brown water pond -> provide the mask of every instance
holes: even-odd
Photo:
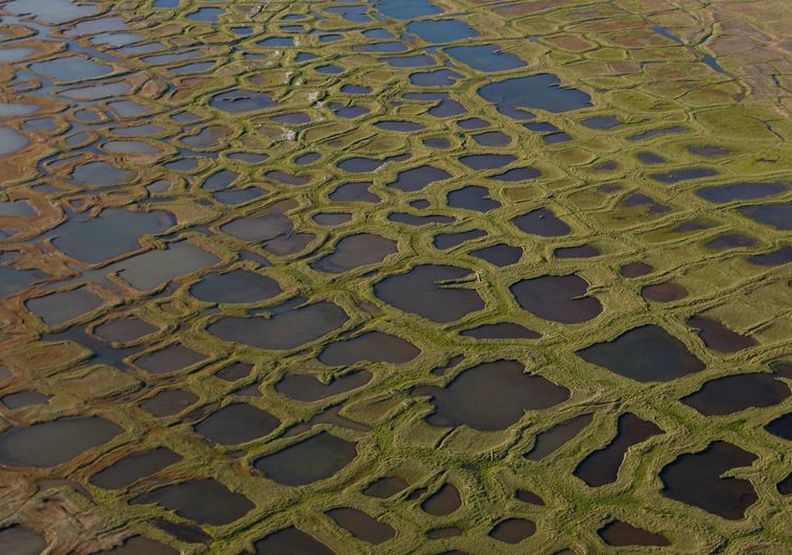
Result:
[[[270,434],[281,424],[279,419],[264,411],[246,403],[237,403],[227,405],[213,413],[193,427],[194,431],[203,436],[211,442],[223,445],[232,445],[246,442]]]
[[[411,393],[416,396],[431,395],[434,412],[425,418],[428,423],[435,426],[450,427],[465,425],[479,431],[501,430],[510,426],[523,417],[525,411],[546,409],[565,401],[569,396],[569,391],[541,377],[525,373],[523,365],[516,361],[502,360],[478,365],[459,373],[446,387],[427,386],[414,388]]]
[[[409,482],[398,476],[386,476],[377,480],[368,486],[363,493],[368,496],[384,499],[389,498],[409,487]]]
[[[508,518],[499,522],[492,528],[488,534],[491,537],[505,543],[516,544],[533,535],[536,530],[536,526],[532,521],[521,518]]]
[[[445,483],[434,493],[421,503],[422,510],[431,515],[436,516],[446,516],[456,511],[460,507],[462,503],[459,492],[456,487],[449,483]]]
[[[179,344],[174,344],[154,352],[148,353],[139,358],[135,362],[136,365],[146,371],[155,374],[159,374],[175,372],[197,364],[207,359],[208,357],[189,348]]]
[[[577,352],[578,356],[588,362],[608,369],[618,374],[641,382],[656,381],[666,381],[704,370],[704,363],[690,352],[684,344],[661,327],[649,324],[626,331],[611,341],[595,344]]]
[[[580,415],[557,425],[545,431],[538,433],[534,441],[534,445],[531,450],[525,453],[524,457],[530,460],[539,461],[552,454],[573,438],[592,422],[593,418],[593,414],[589,413]]]
[[[644,299],[651,301],[665,303],[682,299],[688,296],[688,291],[682,286],[673,282],[665,282],[663,283],[650,285],[646,286],[641,289],[641,294]]]
[[[745,374],[722,377],[704,383],[699,390],[682,398],[681,402],[694,408],[701,413],[707,416],[732,414],[753,407],[767,407],[779,404],[790,395],[790,390],[786,383],[777,379],[772,374],[762,373],[760,374]]]
[[[29,426],[13,426],[0,434],[0,465],[15,466],[54,467],[73,458],[87,450],[107,443],[124,431],[116,423],[99,416],[86,416],[65,418],[33,424]]]
[[[758,498],[750,481],[739,478],[721,476],[732,469],[750,466],[756,460],[757,456],[725,441],[713,441],[701,452],[684,454],[662,469],[660,476],[664,486],[663,491],[666,496],[709,512],[730,520],[744,519],[745,512]]]
[[[254,508],[254,504],[245,496],[230,490],[220,482],[212,478],[206,478],[166,485],[136,497],[129,503],[133,504],[156,504],[173,511],[180,516],[198,523],[220,526],[230,523],[242,517]]]
[[[533,331],[519,324],[507,322],[498,322],[500,323],[483,324],[473,328],[461,331],[460,335],[464,337],[472,337],[478,339],[488,340],[509,339],[536,339],[542,336],[538,333]]]
[[[326,513],[333,521],[356,537],[362,540],[375,545],[382,543],[390,539],[396,535],[396,531],[389,525],[369,516],[367,513],[357,509],[345,507],[328,510]]]
[[[516,227],[525,233],[531,235],[536,235],[544,237],[558,237],[566,235],[571,232],[571,228],[563,221],[555,215],[553,211],[545,208],[540,208],[516,217],[512,221]]]
[[[142,478],[152,475],[167,467],[180,461],[182,457],[165,447],[158,447],[148,451],[130,454],[94,475],[91,479],[91,483],[105,489],[120,489],[125,488]]]
[[[704,343],[710,349],[723,353],[731,353],[740,351],[754,346],[758,343],[754,338],[741,335],[725,327],[721,322],[709,317],[699,315],[695,315],[687,319],[687,323],[696,330]]]
[[[6,555],[39,555],[48,547],[44,537],[16,524],[11,526],[0,530],[0,549]]]
[[[211,273],[205,276],[196,284],[190,288],[190,294],[203,301],[218,303],[253,303],[273,297],[283,292],[278,283],[272,278],[242,269],[238,269],[225,273]]]
[[[408,341],[397,336],[392,335],[377,331],[370,331],[356,337],[332,343],[325,347],[318,356],[318,360],[324,364],[331,366],[348,366],[362,361],[396,363],[405,363],[420,355],[420,350]]]
[[[618,520],[615,520],[610,522],[596,532],[607,545],[616,547],[633,546],[669,546],[670,542],[663,536]]]
[[[181,412],[193,404],[198,400],[198,396],[191,392],[178,389],[162,390],[155,395],[142,401],[139,406],[144,410],[157,417],[164,417],[173,415]]]
[[[522,308],[544,319],[567,324],[581,323],[593,319],[602,312],[602,305],[595,297],[587,295],[589,284],[582,278],[574,274],[562,276],[543,276],[520,281],[510,286],[510,291]]]
[[[297,555],[335,555],[335,552],[317,540],[312,536],[293,526],[272,533],[259,540],[255,541],[253,545],[256,555],[292,554]]]
[[[363,266],[381,262],[389,255],[397,252],[397,242],[375,234],[365,233],[361,233],[345,237],[337,242],[332,253],[326,255],[311,264],[312,268],[318,271],[329,273],[343,273]]]
[[[105,341],[124,343],[132,342],[158,331],[157,327],[137,317],[128,317],[109,320],[94,328],[93,333]]]
[[[180,553],[171,547],[159,542],[143,536],[134,536],[127,539],[119,546],[107,551],[102,551],[99,555],[177,555]]]
[[[443,323],[456,320],[470,313],[484,308],[484,302],[475,290],[464,288],[458,284],[460,280],[469,280],[472,274],[470,270],[454,266],[426,264],[415,266],[405,273],[385,278],[374,286],[374,294],[384,301],[404,311],[420,315],[433,321]]]
[[[324,301],[277,313],[268,318],[223,317],[208,326],[207,331],[220,339],[233,343],[241,343],[263,349],[278,350],[287,350],[295,348],[320,338],[344,324],[349,318],[344,310],[331,302]]]
[[[292,486],[304,485],[331,477],[351,462],[357,456],[357,447],[355,443],[344,440],[327,432],[321,432],[313,436],[286,447],[279,451],[259,458],[254,461],[254,466],[268,478],[282,484]]]
[[[643,420],[631,413],[625,413],[618,418],[616,437],[608,445],[587,455],[576,468],[574,474],[592,487],[598,487],[616,481],[620,467],[629,448],[663,432],[655,423]]]
[[[275,391],[293,399],[305,402],[312,402],[349,391],[361,387],[370,381],[373,376],[371,372],[364,370],[354,370],[350,372],[332,379],[326,383],[314,376],[309,374],[287,373],[275,386]]]

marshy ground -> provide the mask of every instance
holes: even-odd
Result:
[[[792,233],[792,12],[783,0],[684,2],[668,0],[371,0],[367,1],[187,0],[5,0],[0,5],[0,554],[349,553],[792,553]]]

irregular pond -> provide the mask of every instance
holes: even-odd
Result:
[[[591,97],[586,93],[580,90],[562,86],[558,77],[551,74],[546,73],[520,77],[516,77],[488,84],[478,89],[478,94],[486,100],[494,104],[500,112],[512,117],[520,112],[524,113],[523,108],[538,109],[558,113],[585,108],[591,106]]]
[[[112,71],[112,67],[101,63],[78,56],[68,56],[42,62],[37,62],[30,65],[31,70],[62,82],[87,80],[105,75]]]
[[[596,298],[587,295],[589,284],[582,278],[574,274],[563,276],[544,276],[520,281],[510,286],[510,291],[517,301],[520,307],[544,319],[567,324],[581,323],[593,319],[602,312],[602,305]]]
[[[782,381],[774,378],[773,374],[762,373],[760,374],[745,374],[721,377],[704,383],[699,390],[682,398],[681,402],[694,408],[701,413],[708,416],[733,414],[751,407],[767,407],[779,404],[790,395],[790,388]]]
[[[174,512],[180,516],[198,523],[220,526],[230,523],[243,517],[254,508],[254,504],[244,495],[231,491],[224,485],[213,478],[191,480],[174,484],[169,484],[138,496],[131,500],[130,504],[156,504]]]
[[[750,481],[732,477],[722,477],[724,473],[736,468],[751,466],[757,456],[725,441],[713,441],[702,452],[682,454],[660,471],[660,478],[664,486],[663,495],[730,520],[744,519],[746,509],[756,502],[758,497]]]
[[[463,46],[456,46],[443,49],[448,55],[478,71],[487,72],[492,72],[507,71],[519,68],[525,66],[525,62],[520,58],[514,54],[501,51],[500,47],[494,44],[487,44],[483,45]]]
[[[257,438],[265,436],[277,429],[280,424],[280,420],[267,412],[246,403],[236,403],[227,405],[211,414],[193,427],[194,431],[213,443],[224,445],[233,445],[247,442]]]
[[[486,232],[476,229],[468,231],[436,234],[433,241],[433,246],[438,249],[445,250],[455,247],[465,242],[486,236]]]
[[[369,543],[376,545],[384,542],[390,539],[396,535],[396,531],[390,526],[373,518],[366,513],[357,509],[344,507],[329,510],[325,513],[337,524],[349,532],[356,537]]]
[[[606,446],[587,455],[576,468],[574,474],[592,487],[599,487],[616,481],[620,468],[629,448],[636,444],[641,443],[656,435],[664,433],[655,423],[643,420],[631,413],[625,413],[620,416],[617,423],[617,432],[615,438]]]
[[[220,110],[232,113],[238,113],[263,109],[272,107],[276,105],[271,96],[265,93],[239,89],[235,89],[225,92],[216,94],[209,100],[209,105]]]
[[[395,181],[388,184],[388,187],[394,188],[406,192],[412,192],[421,190],[432,183],[448,179],[453,176],[444,170],[430,165],[424,165],[399,172]]]
[[[539,461],[552,454],[575,437],[586,427],[593,421],[593,413],[587,413],[575,417],[565,422],[559,424],[545,431],[538,433],[535,438],[533,448],[524,454],[524,457],[530,460]]]
[[[325,383],[313,375],[307,374],[288,373],[274,386],[277,392],[295,400],[306,402],[311,402],[350,391],[363,386],[369,382],[373,377],[372,373],[366,370],[355,370],[334,378]]]
[[[501,206],[500,202],[492,199],[488,187],[470,185],[448,192],[446,196],[448,206],[454,208],[463,208],[480,212],[487,212],[495,209]]]
[[[208,326],[207,331],[220,339],[233,343],[241,343],[263,349],[278,350],[290,350],[320,338],[343,325],[349,318],[345,311],[331,302],[325,301],[277,313],[268,318],[223,317]]]
[[[483,324],[474,328],[461,331],[460,335],[464,337],[472,337],[478,339],[536,339],[542,336],[540,334],[521,325],[508,322],[500,322],[491,324]]]
[[[445,516],[453,513],[460,507],[462,503],[459,492],[456,487],[449,483],[445,483],[434,493],[421,503],[422,510],[427,513],[434,516]]]
[[[156,374],[175,372],[197,364],[207,359],[207,355],[199,353],[179,344],[174,344],[154,352],[148,353],[135,360],[135,364],[139,367],[148,372]]]
[[[757,222],[785,231],[792,230],[792,203],[789,202],[785,203],[749,206],[738,209],[741,214]]]
[[[334,475],[350,463],[357,455],[357,445],[326,432],[321,432],[316,435],[286,447],[272,454],[261,457],[254,461],[253,465],[268,478],[284,485],[293,486],[303,485],[328,478]]]
[[[395,476],[387,476],[377,480],[366,488],[363,493],[368,496],[383,499],[389,498],[409,487],[409,483],[401,477]]]
[[[325,555],[335,555],[335,552],[317,540],[312,536],[293,526],[268,534],[263,538],[255,541],[253,545],[256,555],[286,554]]]
[[[505,543],[516,544],[533,535],[536,530],[536,525],[530,520],[519,518],[508,518],[498,523],[489,531],[488,535],[493,538]]]
[[[472,272],[467,269],[453,266],[428,264],[415,266],[406,273],[388,277],[374,285],[374,292],[376,296],[391,305],[404,311],[420,315],[433,321],[443,323],[453,321],[484,307],[484,302],[475,290],[463,288],[456,284],[461,280],[468,279]]]
[[[389,255],[398,252],[398,245],[396,241],[375,234],[365,233],[361,233],[345,237],[337,242],[332,253],[326,255],[311,264],[312,269],[327,273],[343,273],[364,266],[381,262]]]
[[[144,410],[157,417],[164,417],[173,415],[181,412],[193,404],[198,401],[198,396],[191,392],[178,389],[162,390],[155,395],[142,401],[139,406]]]
[[[792,441],[792,413],[789,413],[776,419],[771,422],[765,427],[768,432],[784,439]]]
[[[484,260],[498,267],[505,267],[517,263],[523,255],[523,251],[521,247],[516,247],[502,243],[474,250],[470,252],[471,256]]]
[[[720,322],[711,318],[699,315],[695,315],[687,319],[687,324],[696,329],[704,344],[709,348],[722,353],[731,353],[740,351],[757,345],[757,341],[751,337],[741,335],[727,328]]]
[[[694,180],[714,176],[720,173],[713,168],[706,168],[690,167],[671,171],[655,173],[649,176],[654,180],[666,184],[673,184],[689,180]]]
[[[647,324],[624,332],[611,341],[592,345],[577,352],[577,355],[587,362],[606,368],[618,374],[641,382],[656,381],[666,381],[704,370],[704,363],[688,350],[684,343],[657,325]]]
[[[0,434],[0,464],[12,466],[54,467],[75,457],[88,449],[105,444],[121,433],[123,429],[113,422],[99,416],[81,416],[36,423],[29,426],[13,426]]]
[[[209,302],[222,303],[252,303],[271,298],[280,294],[282,290],[277,282],[272,278],[242,269],[238,269],[223,273],[217,272],[206,275],[196,284],[190,288],[190,294],[198,299]]]
[[[769,197],[789,190],[790,186],[786,183],[758,182],[756,183],[741,183],[703,187],[696,190],[696,194],[700,197],[710,202],[720,204],[727,203],[739,200],[751,200]]]
[[[531,235],[538,235],[544,237],[557,237],[566,235],[571,232],[571,228],[550,210],[545,208],[540,208],[516,217],[512,219],[512,223],[525,233]]]
[[[328,196],[331,200],[339,202],[364,202],[377,203],[381,200],[379,196],[369,191],[369,187],[374,184],[370,182],[351,182],[339,186]]]
[[[618,520],[613,520],[598,530],[597,533],[607,545],[616,547],[631,546],[669,546],[670,542],[663,536]]]
[[[53,327],[58,326],[102,306],[105,301],[86,287],[80,287],[69,291],[58,292],[25,301],[24,305],[29,311],[43,320],[46,325]]]
[[[69,256],[88,263],[95,263],[114,258],[140,247],[139,239],[144,235],[161,233],[175,224],[175,219],[170,212],[159,210],[147,212],[134,212],[123,209],[107,208],[94,218],[79,215],[55,229],[53,243],[57,248]]]
[[[12,154],[22,149],[30,143],[27,138],[10,128],[4,126],[0,126],[0,156]]]
[[[158,447],[148,451],[130,454],[116,462],[109,467],[95,474],[90,480],[94,485],[106,489],[121,489],[126,488],[138,480],[154,474],[173,464],[181,461],[182,457],[165,447]]]
[[[425,20],[412,21],[406,25],[407,31],[416,35],[427,42],[436,43],[445,43],[458,41],[479,36],[479,32],[474,29],[466,22],[456,19],[423,19]]]
[[[332,366],[348,366],[363,361],[395,363],[396,364],[408,362],[420,354],[420,350],[408,341],[397,336],[392,335],[377,331],[371,331],[353,338],[332,343],[325,347],[318,356],[318,360],[324,364]]]
[[[428,386],[414,388],[411,393],[415,396],[430,395],[434,411],[425,418],[430,425],[445,427],[467,426],[480,431],[502,430],[509,427],[523,417],[525,411],[547,409],[568,399],[569,391],[539,376],[526,374],[524,366],[517,361],[502,360],[494,362],[479,364],[460,373],[446,387]]]
[[[43,552],[48,547],[44,537],[19,525],[13,525],[0,530],[0,546],[6,555],[38,555]]]
[[[513,162],[517,159],[515,156],[507,154],[474,154],[470,155],[465,155],[460,157],[459,160],[461,163],[474,170],[484,170],[497,169]]]

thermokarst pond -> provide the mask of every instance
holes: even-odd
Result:
[[[107,443],[123,431],[116,423],[99,416],[65,418],[26,426],[9,428],[0,434],[0,464],[12,466],[54,467],[75,457],[87,450]]]
[[[661,471],[660,477],[664,485],[663,493],[668,497],[731,520],[744,518],[745,512],[758,498],[751,481],[734,477],[723,477],[724,473],[733,469],[749,466],[756,460],[757,456],[725,441],[716,441],[709,444],[702,452],[683,454]]]
[[[623,376],[642,382],[672,380],[704,369],[704,363],[690,352],[684,344],[658,325],[646,325],[626,331],[611,341],[592,345],[576,353],[585,361],[608,369]]]
[[[329,478],[349,464],[357,456],[357,447],[355,443],[347,441],[327,432],[321,432],[316,435],[300,441],[272,454],[266,455],[253,461],[254,467],[260,471],[268,478],[282,484],[290,486],[298,486]]]
[[[208,327],[207,332],[224,341],[242,343],[263,349],[286,350],[298,347],[321,337],[338,328],[348,320],[347,312],[331,302],[320,302],[273,314],[269,318],[257,317],[223,317]]]
[[[456,285],[460,280],[468,279],[472,272],[466,269],[452,266],[421,265],[414,267],[407,273],[386,278],[373,286],[376,296],[386,302],[404,311],[417,314],[436,322],[448,322],[459,319],[469,313],[483,308],[484,303],[476,291]]]
[[[212,478],[193,480],[176,484],[164,486],[138,496],[131,501],[132,504],[145,504],[154,503],[174,512],[180,516],[200,524],[208,524],[216,526],[227,524],[241,518],[253,508],[253,503],[245,496],[234,492],[218,481]]]
[[[505,429],[523,417],[525,411],[547,409],[565,401],[569,396],[569,391],[539,376],[527,374],[519,362],[503,360],[479,365],[465,370],[444,387],[426,386],[413,389],[411,393],[415,396],[430,396],[434,410],[426,419],[428,423],[435,426],[452,427],[464,425],[480,431]]]

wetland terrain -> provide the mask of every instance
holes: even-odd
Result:
[[[0,0],[0,555],[95,555],[419,553],[425,555],[651,553],[792,554],[792,9],[785,1],[558,0]]]

